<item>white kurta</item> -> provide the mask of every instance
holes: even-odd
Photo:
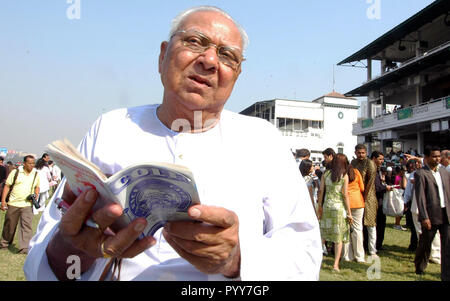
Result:
[[[311,203],[309,193],[288,147],[275,127],[264,120],[223,111],[219,122],[214,128],[202,133],[177,133],[164,126],[156,116],[157,104],[132,108],[115,110],[103,115],[96,121],[79,146],[81,153],[98,166],[106,174],[113,174],[132,164],[148,161],[156,161],[185,165],[193,172],[202,204],[218,206],[234,211],[239,219],[239,234],[241,253],[241,280],[318,280],[322,257],[322,252],[318,222]],[[134,258],[122,260],[121,280],[226,280],[222,275],[207,275],[199,271],[176,253],[165,240],[159,229],[156,233],[157,244]],[[24,266],[25,275],[28,280],[49,280],[56,279],[48,264],[45,249],[60,220],[60,214],[52,202],[43,215],[30,245],[30,250]],[[98,280],[107,260],[99,258],[88,272],[82,275],[81,280]],[[62,182],[54,196],[60,196],[64,186]]]

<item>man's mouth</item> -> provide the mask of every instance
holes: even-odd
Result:
[[[193,75],[191,76],[188,77],[188,78],[195,82],[196,82],[200,84],[206,85],[206,86],[210,87],[212,86],[210,81],[205,78],[201,77],[202,76]]]

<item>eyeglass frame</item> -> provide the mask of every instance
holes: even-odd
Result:
[[[201,47],[205,49],[199,52],[194,51],[186,45],[187,41],[181,40],[181,41],[183,45],[191,50],[196,53],[202,53],[209,49],[210,47],[214,46],[216,49],[217,56],[219,57],[219,61],[225,65],[235,70],[237,70],[243,61],[247,60],[246,59],[240,52],[238,57],[239,61],[235,67],[232,66],[220,60],[221,56],[219,54],[219,49],[224,47],[235,50],[239,50],[241,53],[241,49],[237,47],[231,46],[227,46],[225,45],[219,46],[216,44],[211,42],[211,39],[201,32],[197,30],[193,29],[189,29],[187,30],[179,30],[175,32],[171,35],[169,40],[170,40],[176,35],[180,33],[185,33],[191,31],[192,31],[199,35],[207,41],[208,43],[207,47]]]

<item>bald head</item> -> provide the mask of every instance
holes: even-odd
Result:
[[[238,31],[240,35],[242,53],[249,43],[249,39],[247,34],[240,24],[233,19],[230,15],[221,9],[217,7],[211,6],[198,6],[187,9],[179,14],[172,20],[172,24],[169,36],[169,39],[177,31],[183,28],[183,24],[188,17],[191,17],[191,15],[200,12],[214,12],[226,18],[232,22],[234,26]]]

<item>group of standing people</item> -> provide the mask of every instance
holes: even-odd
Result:
[[[16,168],[12,163],[7,166],[3,166],[3,158],[0,156],[0,178],[1,190],[0,195],[1,205],[0,209],[6,212],[0,242],[0,248],[8,248],[13,242],[17,227],[20,223],[18,230],[19,248],[19,254],[28,254],[28,246],[33,234],[32,225],[33,216],[45,210],[46,202],[52,190],[58,185],[61,180],[61,171],[50,159],[49,154],[44,154],[37,162],[32,155],[24,156],[23,165]],[[38,205],[33,205],[33,199],[36,199]]]
[[[339,272],[339,260],[365,262],[366,251],[370,257],[378,257],[377,252],[384,249],[383,244],[386,225],[386,216],[383,210],[383,202],[387,193],[396,189],[404,190],[404,210],[402,215],[396,216],[394,228],[400,230],[408,230],[399,225],[404,212],[408,226],[411,230],[411,240],[408,250],[416,251],[415,262],[416,274],[423,274],[427,264],[430,261],[441,264],[441,280],[449,280],[449,261],[450,257],[449,248],[448,219],[450,195],[449,150],[442,151],[437,147],[426,147],[423,158],[407,155],[405,170],[400,167],[395,168],[395,172],[386,174],[383,167],[384,154],[375,150],[368,158],[367,149],[362,143],[355,147],[355,157],[350,164],[345,154],[337,154],[330,148],[323,151],[325,171],[321,177],[319,169],[315,169],[307,156],[301,157],[297,154],[300,170],[310,190],[312,202],[316,205],[323,243],[324,254],[327,254],[326,242],[334,244],[334,260],[333,270]],[[317,202],[313,199],[314,177],[320,185],[317,190]],[[299,153],[306,154],[305,149]]]

